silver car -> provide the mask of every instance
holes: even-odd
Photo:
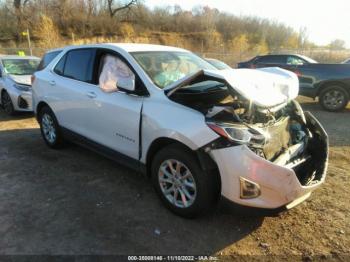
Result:
[[[33,111],[32,106],[31,79],[32,74],[34,73],[38,66],[40,61],[39,57],[27,56],[5,55],[0,56],[0,102],[6,113],[10,115],[14,114],[17,111],[26,111],[28,112]]]

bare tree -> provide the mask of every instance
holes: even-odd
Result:
[[[20,33],[23,29],[23,23],[25,19],[25,17],[23,11],[23,7],[30,1],[28,0],[14,0],[13,3],[14,10],[14,14],[16,18],[17,24],[17,38],[21,37],[20,36]]]
[[[130,0],[126,3],[122,5],[118,5],[118,7],[115,7],[116,1],[114,0],[107,0],[107,5],[110,17],[114,17],[117,12],[128,9],[131,9],[131,7],[137,4],[138,0]]]
[[[304,49],[308,41],[308,34],[309,36],[308,29],[306,27],[302,27],[299,29],[298,46],[299,48]]]
[[[342,50],[346,49],[346,42],[344,40],[338,39],[333,40],[329,45],[329,48],[332,50]]]

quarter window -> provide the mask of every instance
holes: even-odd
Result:
[[[39,71],[47,67],[47,65],[62,51],[58,50],[60,51],[55,51],[48,53],[45,54],[39,65],[37,69],[37,71]]]
[[[64,67],[67,55],[64,55],[57,64],[54,69],[54,72],[60,75],[63,75],[64,71]]]

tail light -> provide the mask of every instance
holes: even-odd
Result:
[[[303,76],[302,75],[302,73],[298,70],[294,70],[293,72],[299,77]]]
[[[256,69],[256,65],[252,64],[250,66],[251,69]]]

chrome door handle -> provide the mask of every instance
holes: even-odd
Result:
[[[52,80],[48,83],[52,86],[56,85],[56,82],[53,80]]]
[[[97,96],[95,92],[88,92],[87,95],[89,98],[96,98]]]

